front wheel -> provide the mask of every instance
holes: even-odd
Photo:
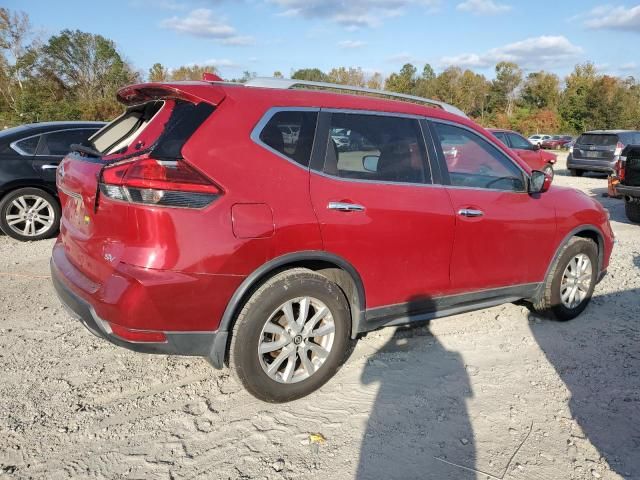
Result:
[[[287,402],[307,395],[319,388],[335,374],[341,365],[348,349],[351,323],[349,305],[342,290],[334,283],[312,270],[297,268],[279,273],[267,281],[251,296],[238,316],[233,329],[229,353],[229,363],[233,373],[250,393],[261,400],[274,403]]]
[[[546,316],[562,321],[573,319],[585,309],[591,299],[598,275],[598,252],[596,244],[592,240],[574,236],[563,249],[551,269],[542,287],[542,291],[537,299],[533,303],[534,310]]]
[[[17,240],[26,241],[38,240],[52,237],[58,232],[61,211],[59,203],[52,195],[41,189],[28,187],[15,190],[7,194],[0,203],[0,229],[6,234]]]
[[[544,173],[551,177],[552,179],[554,176],[554,170],[552,165],[551,164],[547,164],[543,169]]]
[[[583,170],[574,169],[570,169],[570,175],[574,177],[579,177],[583,176],[584,172]]]

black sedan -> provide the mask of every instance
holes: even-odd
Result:
[[[6,234],[21,241],[36,240],[53,237],[58,231],[61,211],[56,188],[56,169],[63,157],[69,150],[70,145],[82,143],[106,124],[102,122],[44,122],[20,126],[0,131],[0,229]]]

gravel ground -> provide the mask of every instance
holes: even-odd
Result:
[[[215,371],[203,359],[143,355],[120,349],[94,337],[61,309],[48,279],[48,257],[53,241],[21,244],[0,236],[0,478],[210,479],[215,478],[311,479],[594,479],[640,479],[640,235],[640,227],[627,223],[622,202],[602,197],[607,181],[602,177],[570,178],[560,169],[554,182],[576,187],[596,197],[610,210],[617,241],[608,275],[597,288],[591,305],[579,318],[564,324],[533,317],[524,307],[511,304],[439,320],[418,328],[380,330],[359,341],[352,355],[336,377],[314,395],[286,405],[267,405],[247,395],[226,371]]]

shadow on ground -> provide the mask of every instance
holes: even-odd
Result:
[[[627,479],[640,479],[640,312],[636,311],[640,288],[598,296],[594,298],[591,304],[581,316],[569,322],[553,322],[531,323],[531,330],[540,347],[570,392],[569,405],[572,415],[588,440],[607,461],[613,470]],[[633,268],[639,267],[640,261],[636,258]]]
[[[392,338],[375,354],[370,358],[361,378],[362,384],[379,383],[380,387],[371,413],[361,447],[357,478],[361,480],[382,478],[423,479],[460,479],[475,478],[475,474],[455,467],[441,460],[449,461],[471,468],[475,468],[475,449],[473,432],[466,405],[466,401],[472,394],[468,375],[461,354],[448,350],[431,334],[428,323],[398,328]],[[415,302],[424,304],[425,299],[421,298]],[[419,354],[415,355],[416,348],[420,348]],[[411,311],[411,302],[406,310]]]

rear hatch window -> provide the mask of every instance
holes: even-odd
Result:
[[[613,134],[605,134],[587,133],[580,136],[575,143],[573,153],[573,158],[600,160],[613,160],[615,151],[619,140],[617,135]]]
[[[618,136],[614,134],[582,134],[576,143],[580,145],[610,146],[615,147],[618,141]]]

